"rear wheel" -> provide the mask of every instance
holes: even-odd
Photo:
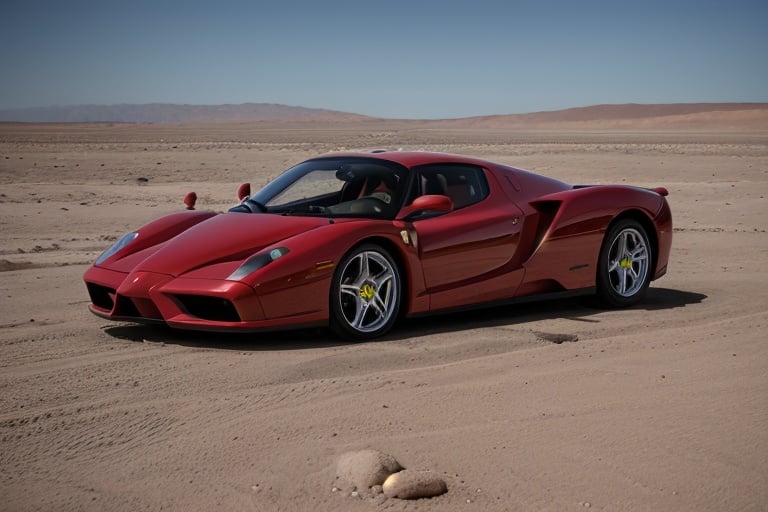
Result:
[[[598,296],[603,304],[612,307],[623,307],[637,304],[644,296],[651,280],[652,247],[644,227],[638,222],[632,219],[623,219],[612,226],[607,233],[602,245],[599,259],[597,281],[597,290]]]
[[[370,339],[381,336],[390,330],[398,317],[401,301],[401,278],[397,264],[388,252],[379,246],[367,243],[355,249],[343,258],[334,274],[331,292],[331,327],[341,336],[348,339],[359,340]]]

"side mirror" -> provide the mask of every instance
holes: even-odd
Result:
[[[245,182],[238,187],[237,192],[238,200],[241,202],[248,198],[251,194],[251,190],[250,183]]]
[[[448,196],[440,195],[424,195],[415,199],[411,204],[404,207],[400,212],[397,218],[399,220],[410,220],[419,215],[425,213],[446,213],[452,211],[454,207],[452,200]]]

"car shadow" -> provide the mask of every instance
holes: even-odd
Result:
[[[302,329],[269,332],[245,333],[226,333],[180,330],[161,325],[120,324],[108,326],[103,329],[106,334],[118,339],[141,343],[154,343],[197,348],[204,348],[237,351],[266,351],[297,350],[350,345],[350,343],[339,338],[327,328]]]
[[[396,340],[446,332],[451,332],[489,327],[498,327],[524,324],[530,322],[565,318],[588,323],[597,323],[601,321],[590,317],[610,310],[600,305],[595,297],[585,296],[572,298],[508,304],[479,309],[428,316],[403,320],[399,326],[381,340]],[[701,293],[662,288],[649,288],[643,303],[624,309],[650,311],[679,308],[699,303],[706,299],[707,295]]]
[[[593,297],[573,298],[503,305],[446,314],[440,314],[402,320],[388,335],[366,343],[404,340],[428,335],[484,328],[517,325],[543,320],[565,318],[577,321],[597,323],[601,321],[590,317],[606,311]],[[219,333],[177,330],[161,325],[118,324],[105,327],[103,332],[117,339],[142,343],[162,343],[188,347],[240,351],[265,351],[296,350],[345,346],[354,343],[340,339],[329,328],[302,329],[256,333]],[[700,293],[663,288],[650,288],[643,303],[628,309],[652,311],[678,308],[702,302],[707,296]]]

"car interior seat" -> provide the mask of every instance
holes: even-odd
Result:
[[[422,175],[422,191],[423,195],[448,195],[448,186],[447,181],[444,175],[439,173],[427,175]]]

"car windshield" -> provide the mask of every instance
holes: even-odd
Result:
[[[401,206],[406,186],[405,168],[392,162],[370,158],[337,158],[314,159],[304,162],[286,171],[254,195],[252,199],[265,207],[267,212],[290,215],[305,215],[339,217],[393,218]]]

